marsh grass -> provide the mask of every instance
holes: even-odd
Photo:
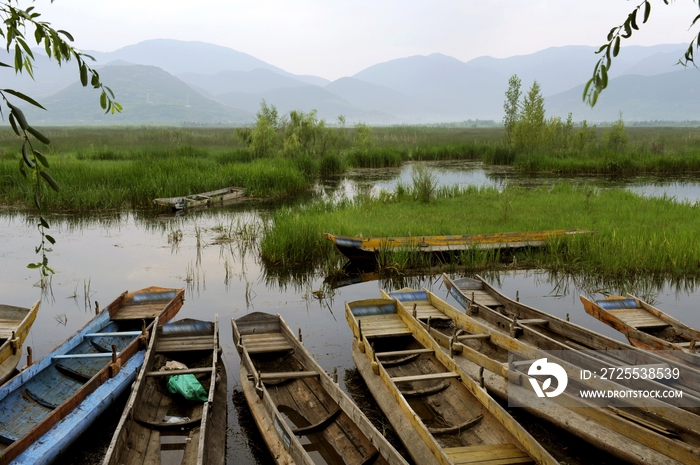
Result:
[[[368,204],[344,203],[339,206],[318,203],[304,208],[293,208],[275,213],[265,230],[261,245],[262,256],[277,263],[291,265],[323,262],[339,254],[328,240],[323,239],[322,232],[356,236],[389,236],[467,234],[558,229],[579,229],[595,231],[594,235],[577,235],[550,241],[546,248],[516,252],[508,256],[496,251],[467,251],[460,254],[459,263],[466,271],[503,265],[505,259],[510,267],[540,267],[559,272],[594,274],[610,278],[633,278],[641,275],[671,278],[700,276],[700,237],[696,234],[700,221],[700,205],[674,202],[670,199],[644,198],[626,191],[581,189],[558,183],[553,189],[524,190],[512,187],[505,188],[511,208],[506,222],[502,211],[503,193],[491,188],[469,189],[456,196],[438,197],[429,204],[397,198],[389,202],[373,200]],[[381,259],[381,267],[402,269],[410,264],[405,257],[387,255]]]

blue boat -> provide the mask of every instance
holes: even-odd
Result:
[[[70,446],[91,424],[133,381],[143,361],[149,335],[154,325],[167,322],[177,314],[184,301],[184,289],[151,287],[135,292],[125,292],[99,313],[79,331],[48,354],[0,387],[0,464],[49,464]]]

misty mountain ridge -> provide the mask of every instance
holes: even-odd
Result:
[[[622,48],[610,71],[610,84],[593,110],[582,103],[583,86],[590,77],[598,56],[595,47],[583,46],[552,47],[532,54],[504,58],[480,57],[466,62],[438,53],[400,58],[371,66],[351,76],[329,81],[320,77],[294,75],[245,53],[217,45],[168,39],[155,39],[128,46],[109,53],[87,52],[98,60],[90,65],[100,72],[103,82],[114,90],[117,101],[125,107],[122,115],[103,115],[99,107],[97,93],[79,86],[76,65],[70,61],[60,68],[36,50],[35,82],[24,75],[7,76],[7,86],[37,98],[51,111],[32,113],[44,124],[180,124],[184,123],[236,125],[252,123],[263,99],[284,114],[291,110],[317,111],[319,117],[332,123],[341,114],[350,124],[360,121],[370,124],[414,124],[461,121],[478,119],[500,121],[509,77],[516,73],[521,79],[524,94],[536,78],[541,87],[548,116],[565,116],[571,111],[575,120],[612,121],[621,110],[625,120],[700,120],[695,102],[700,76],[695,69],[681,70],[674,66],[688,45],[631,46]]]

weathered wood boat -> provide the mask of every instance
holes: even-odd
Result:
[[[556,405],[534,402],[532,393],[525,395],[512,387],[523,384],[528,373],[509,365],[509,350],[525,354],[530,361],[553,357],[551,351],[547,354],[532,346],[477,321],[426,290],[404,289],[388,293],[382,292],[383,297],[395,299],[401,311],[417,320],[466,373],[476,379],[482,379],[485,386],[498,397],[523,405],[525,409],[603,450],[630,463],[643,464],[667,464],[692,463],[700,459],[697,448],[700,438],[694,426],[700,418],[696,415],[658,401],[651,401],[642,408],[634,406],[633,402],[621,409],[613,409],[597,407],[580,398],[565,394],[555,398]],[[556,360],[565,370],[569,378],[569,383],[583,389],[621,389],[615,383],[602,381],[586,382],[575,381],[580,369],[576,362],[580,361],[576,350],[570,350],[570,357]],[[672,436],[658,434],[672,429],[676,433]]]
[[[255,421],[277,464],[313,464],[310,454],[318,454],[328,464],[407,464],[403,458],[374,427],[354,403],[311,357],[280,316],[257,312],[232,321],[234,342],[241,357],[240,373],[241,385]],[[300,437],[305,437],[303,446]]]
[[[26,308],[7,305],[0,305],[0,386],[4,383],[15,373],[15,369],[22,355],[22,346],[36,318],[40,305],[40,301],[38,301],[30,308]]]
[[[425,464],[463,464],[467,463],[504,464],[527,463],[552,464],[559,463],[479,385],[466,374],[450,357],[441,351],[425,329],[406,313],[396,300],[370,299],[346,303],[346,318],[354,336],[352,347],[353,358],[368,387],[416,463]]]
[[[156,322],[166,323],[178,312],[184,302],[184,289],[150,287],[134,292],[125,292],[100,312],[79,331],[52,351],[0,387],[0,464],[37,464],[50,463],[87,429],[94,420],[132,383],[143,361],[149,333]]]
[[[586,312],[590,315],[624,334],[632,345],[643,349],[654,350],[659,350],[661,355],[696,368],[700,368],[700,331],[690,327],[642,300],[632,296],[625,297],[619,296],[612,296],[605,299],[593,301],[581,295],[580,299]]]
[[[377,255],[381,252],[389,252],[405,250],[428,253],[447,254],[474,249],[480,250],[499,249],[508,250],[529,247],[540,247],[545,245],[548,240],[576,234],[593,234],[583,230],[549,230],[545,231],[515,232],[484,234],[429,236],[395,237],[367,237],[341,236],[328,233],[324,233],[324,237],[334,243],[340,252],[353,261],[360,261],[375,260]]]
[[[225,463],[226,443],[227,379],[218,338],[218,315],[214,322],[186,319],[158,326],[150,340],[144,363],[140,371],[103,462],[106,465],[128,464],[133,465],[148,465],[174,463],[185,465],[221,465]],[[180,393],[171,393],[168,387],[170,376],[192,375],[202,387],[202,396],[205,392],[207,397],[196,400],[188,400]],[[187,368],[163,369],[170,360],[184,364]]]
[[[661,356],[654,352],[639,349],[547,313],[506,296],[489,284],[479,276],[452,281],[447,275],[443,274],[443,280],[449,292],[466,311],[471,318],[503,333],[516,337],[521,341],[543,350],[576,350],[583,354],[576,362],[584,369],[595,370],[605,367],[620,367],[667,364],[671,369],[676,368],[683,371],[683,376],[677,379],[665,380],[663,385],[657,381],[649,380],[644,385],[650,389],[671,388],[683,390],[685,398],[700,398],[700,370]]]
[[[175,210],[179,210],[198,207],[206,207],[217,204],[221,204],[228,201],[234,200],[241,197],[245,194],[245,189],[238,187],[228,187],[223,189],[180,197],[162,198],[154,199],[154,204],[171,208]]]

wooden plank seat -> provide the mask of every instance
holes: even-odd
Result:
[[[134,337],[142,335],[142,331],[123,331],[121,332],[106,332],[88,333],[83,336],[86,338],[108,337],[127,336]]]
[[[213,371],[213,367],[206,367],[202,368],[198,368],[178,369],[171,370],[155,371],[147,372],[144,376],[151,377],[173,376],[175,375],[189,374],[210,373]]]
[[[457,341],[461,342],[461,341],[477,339],[490,339],[491,336],[488,334],[467,334],[469,335],[465,335],[457,336]]]
[[[521,320],[517,320],[518,324],[531,325],[531,326],[544,325],[548,325],[549,321],[544,319],[523,319]]]
[[[242,342],[249,354],[256,354],[278,352],[292,350],[292,346],[281,333],[265,333],[261,334],[255,334],[245,335],[241,336]]]
[[[364,317],[359,320],[361,325],[362,333],[365,337],[393,337],[413,334],[412,332],[399,316],[395,314],[388,315],[383,315]]]
[[[443,449],[445,453],[453,464],[458,465],[474,464],[487,465],[529,464],[534,462],[527,453],[522,451],[512,444],[483,444],[481,445],[447,448]]]
[[[420,375],[403,376],[397,377],[392,377],[391,379],[394,383],[409,382],[432,380],[446,379],[453,378],[460,378],[460,376],[457,372],[449,371],[451,372],[432,373]]]
[[[486,291],[482,290],[466,290],[465,293],[470,300],[471,300],[473,292],[474,301],[478,304],[487,307],[494,308],[503,306],[503,304],[497,300],[490,294]]]
[[[214,336],[210,335],[203,336],[193,336],[171,337],[162,337],[159,339],[155,349],[157,353],[170,352],[183,352],[200,351],[205,350],[209,351],[213,350],[215,341]]]
[[[396,356],[401,356],[418,354],[429,353],[434,353],[433,349],[423,348],[425,349],[417,349],[397,351],[385,352],[376,352],[375,354],[377,358],[389,357]]]
[[[609,310],[609,313],[618,318],[629,326],[640,329],[645,328],[660,328],[670,326],[668,323],[642,309],[619,309],[617,310]]]
[[[269,380],[286,380],[290,379],[313,378],[321,376],[317,371],[295,371],[293,372],[268,372],[259,374],[260,379],[264,381]]]

